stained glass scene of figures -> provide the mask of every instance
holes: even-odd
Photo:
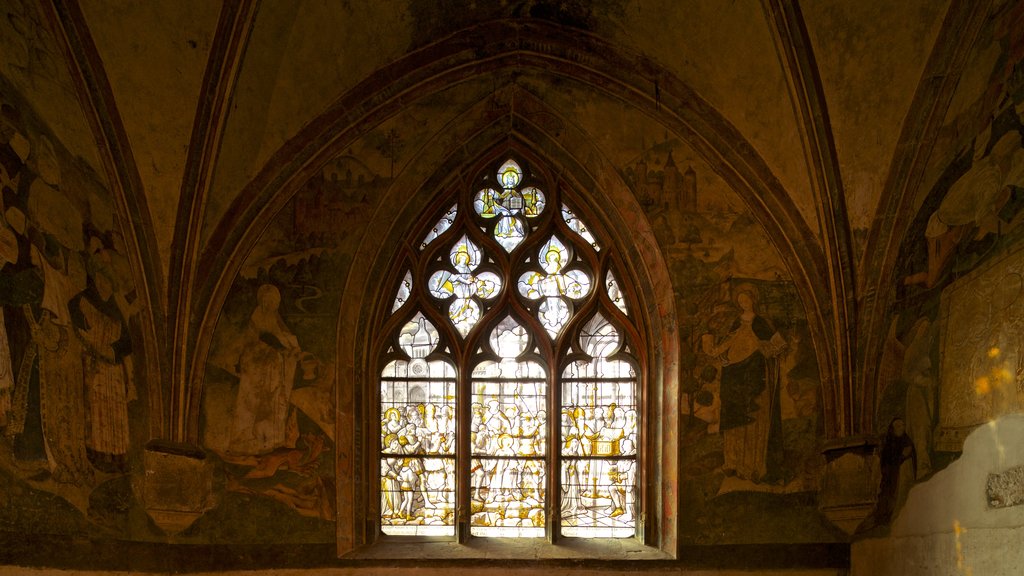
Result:
[[[456,383],[454,366],[443,360],[424,360],[437,347],[439,336],[435,328],[420,313],[402,328],[399,341],[401,349],[412,359],[391,361],[382,371],[380,404],[381,416],[381,520],[383,533],[398,535],[453,535],[455,502]]]
[[[489,339],[492,350],[501,358],[500,362],[486,361],[475,367],[472,376],[472,418],[471,429],[473,461],[470,480],[472,516],[471,531],[472,535],[515,537],[541,537],[545,536],[546,416],[547,378],[545,370],[536,362],[515,360],[528,348],[529,335],[525,328],[512,318],[507,316],[493,331]]]
[[[562,534],[566,536],[589,537],[626,537],[634,535],[635,525],[636,461],[638,414],[636,398],[636,371],[629,362],[608,358],[620,350],[619,331],[598,313],[584,325],[580,337],[580,345],[593,359],[570,363],[562,373],[561,429],[562,442],[561,511]]]

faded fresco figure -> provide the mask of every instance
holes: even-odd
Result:
[[[280,293],[274,285],[264,284],[257,289],[257,304],[243,333],[242,351],[238,360],[239,384],[228,450],[229,454],[247,456],[264,454],[281,447],[293,448],[296,440],[294,426],[290,426],[290,396],[301,351],[296,336],[288,329],[279,313]]]
[[[93,473],[87,458],[85,442],[87,419],[81,342],[73,334],[68,303],[72,295],[80,291],[79,278],[84,279],[84,268],[74,257],[77,253],[66,253],[62,246],[38,234],[31,249],[32,261],[42,272],[44,289],[41,309],[37,318],[30,305],[24,308],[38,356],[41,421],[46,453],[53,479],[58,482],[85,485],[92,481]]]
[[[126,325],[113,298],[113,287],[103,275],[96,275],[89,283],[88,287],[71,301],[70,310],[76,336],[82,344],[85,352],[83,359],[85,390],[89,416],[86,439],[88,457],[96,468],[109,472],[122,472],[126,470],[130,440],[127,404],[136,398],[124,361],[131,352],[131,343]]]
[[[300,386],[291,393],[291,404],[308,416],[333,442],[335,429],[335,403],[334,399],[335,385],[335,368],[333,363],[324,363],[315,355],[307,352],[302,354],[299,362],[300,374]]]
[[[938,385],[931,359],[930,351],[934,344],[936,333],[935,328],[927,318],[919,318],[908,335],[908,342],[904,358],[902,376],[907,385],[905,428],[915,447],[916,461],[915,475],[920,478],[930,473],[932,468],[930,456],[932,432],[937,422],[937,406]]]
[[[903,282],[908,285],[921,284],[930,288],[937,284],[951,261],[958,245],[963,241],[981,240],[990,234],[997,233],[1009,223],[1001,220],[1000,211],[1012,197],[1011,189],[1024,183],[1024,150],[1021,146],[1021,134],[1012,131],[1006,133],[988,149],[988,138],[976,138],[972,167],[952,185],[936,211],[930,216],[925,233],[927,244],[927,270],[907,276]]]
[[[906,434],[905,421],[901,418],[894,418],[888,428],[880,456],[881,478],[874,518],[876,525],[888,524],[896,513],[901,509],[916,478],[916,453],[913,440]]]
[[[720,384],[721,407],[720,426],[724,442],[724,473],[757,483],[778,480],[769,475],[776,472],[770,464],[781,451],[781,414],[779,402],[780,373],[777,358],[785,348],[785,341],[766,319],[756,313],[756,297],[753,289],[742,289],[735,295],[735,302],[741,311],[726,338],[716,345],[709,334],[703,338],[704,352],[719,359],[722,365]]]

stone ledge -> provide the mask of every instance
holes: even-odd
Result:
[[[644,545],[635,539],[564,539],[555,544],[539,539],[476,538],[465,544],[452,541],[425,541],[399,537],[382,537],[375,543],[346,555],[344,559],[374,560],[385,559],[399,560],[408,559],[454,559],[523,560],[576,559],[599,560],[669,560],[672,556],[659,549]]]

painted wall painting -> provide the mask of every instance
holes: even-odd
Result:
[[[951,124],[969,140],[936,169],[938,175],[915,218],[901,247],[894,303],[879,369],[878,435],[888,437],[891,423],[900,422],[913,448],[911,482],[922,481],[955,459],[969,430],[1002,414],[1024,410],[1024,373],[1020,343],[1023,338],[1021,264],[1024,258],[1024,86],[1024,55],[1021,28],[1013,29],[994,23],[1017,21],[1024,15],[1018,2],[1016,16],[993,18],[986,26],[975,58],[987,62],[985,84],[967,83],[975,91],[956,96]],[[876,523],[883,524],[898,511],[900,500],[898,491],[893,511],[876,511]],[[902,485],[908,476],[903,462],[897,485]]]
[[[924,182],[930,187],[935,185],[954,157],[992,125],[992,120],[999,115],[998,111],[1008,106],[1018,108],[1017,113],[1021,113],[1019,91],[1024,79],[1024,69],[1020,66],[1024,57],[1024,5],[1014,1],[993,2],[988,21],[982,26],[958,82],[957,91],[946,113],[945,124],[938,133],[934,149],[931,153]]]
[[[281,541],[282,525],[290,526],[289,541],[334,542],[337,505],[335,461],[335,390],[338,380],[335,363],[338,308],[353,250],[376,199],[390,182],[356,158],[345,155],[329,163],[296,194],[255,247],[234,284],[217,327],[207,371],[203,410],[203,446],[219,459],[219,505],[204,516],[191,531],[193,537],[205,541]],[[384,144],[397,142],[396,134],[381,140]]]
[[[734,193],[729,190],[678,141],[667,136],[646,148],[622,173],[647,212],[669,264],[675,286],[681,351],[681,405],[684,435],[682,468],[687,520],[684,537],[699,543],[753,541],[792,524],[794,540],[831,537],[831,530],[815,514],[813,493],[817,490],[821,466],[819,444],[822,433],[817,365],[801,303],[784,265],[764,233]],[[766,523],[756,518],[771,510],[779,511],[775,521]],[[724,525],[719,518],[749,517],[751,521]]]
[[[0,521],[16,530],[67,533],[88,531],[118,535],[130,525],[130,512],[140,510],[131,491],[130,475],[138,469],[138,456],[131,441],[146,434],[145,391],[138,386],[133,351],[142,347],[131,338],[130,322],[139,309],[122,235],[114,222],[109,193],[91,170],[65,150],[19,100],[15,92],[0,85],[0,292],[0,491],[8,495],[0,506]]]

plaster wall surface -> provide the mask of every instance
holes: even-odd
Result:
[[[912,489],[905,506],[894,522],[889,537],[872,538],[853,543],[851,550],[851,572],[854,576],[913,575],[944,575],[981,574],[994,576],[1019,574],[1024,561],[1024,506],[990,509],[986,497],[986,485],[989,474],[1003,472],[1024,463],[1024,447],[1018,440],[1024,432],[1024,415],[1005,416],[975,430],[966,440],[962,457],[947,468]]]

